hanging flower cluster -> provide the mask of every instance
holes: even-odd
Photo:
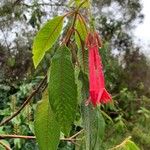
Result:
[[[92,102],[93,105],[96,106],[100,104],[107,103],[111,100],[111,96],[107,91],[105,88],[105,84],[103,70],[101,58],[99,54],[99,49],[102,45],[100,37],[99,38],[98,33],[94,32],[89,32],[86,39],[86,47],[88,48],[89,54],[89,96],[89,101]]]

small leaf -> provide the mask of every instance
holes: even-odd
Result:
[[[56,150],[58,146],[60,137],[60,129],[58,123],[56,121],[52,111],[49,104],[48,98],[48,94],[44,94],[43,100],[38,103],[35,114],[35,121],[34,123],[35,133],[40,150]]]
[[[76,6],[80,6],[83,2],[84,4],[82,6],[82,8],[89,8],[90,6],[90,0],[75,0],[75,2]]]
[[[70,131],[71,127],[72,122],[73,123],[75,116],[77,104],[77,88],[75,83],[75,79],[74,70],[71,60],[71,54],[69,50],[66,46],[62,45],[57,51],[52,60],[50,71],[49,82],[49,98],[52,109],[55,115],[57,120],[61,126],[61,129],[67,136]]]
[[[79,7],[83,2],[84,4],[80,7],[85,8],[89,8],[90,6],[90,0],[85,0],[87,1],[83,0],[70,0],[68,4],[69,7],[76,7],[74,6]]]
[[[83,104],[82,109],[82,113],[84,124],[85,133],[86,139],[86,150],[92,150],[96,149],[94,150],[100,149],[102,142],[104,134],[105,126],[105,122],[102,115],[99,112],[98,108],[93,108],[90,104],[89,106],[85,106],[85,104]]]
[[[68,3],[68,6],[71,7],[72,7],[73,4],[74,6],[74,0],[70,0]]]
[[[140,150],[140,149],[133,141],[129,140],[126,142],[126,146],[127,146],[129,150]]]
[[[46,51],[51,48],[58,38],[62,30],[63,24],[63,22],[64,16],[58,16],[54,18],[53,19],[48,21],[41,29],[37,34],[34,40],[33,45],[33,52],[32,50],[33,56],[33,60],[35,68],[36,68],[43,58],[45,54]]]
[[[129,136],[129,137],[125,139],[122,143],[108,150],[140,150],[140,149],[134,142],[130,140],[131,138],[131,136]]]

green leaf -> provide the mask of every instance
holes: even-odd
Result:
[[[77,86],[77,96],[78,104],[81,104],[82,100],[82,92],[81,94],[82,87],[82,83],[80,79],[79,80],[79,76],[80,70],[78,66],[76,66],[75,69],[75,79]]]
[[[79,72],[79,77],[78,77],[82,84],[81,92],[82,94],[82,99],[85,100],[89,97],[89,84],[88,75],[86,74],[82,71]]]
[[[81,39],[82,41],[83,42],[84,42],[88,33],[86,25],[84,20],[82,19],[80,19],[82,18],[78,16],[77,18],[75,27],[77,31],[75,34],[75,37],[76,43],[79,49],[80,47],[81,49]]]
[[[52,109],[55,115],[57,120],[61,126],[61,129],[67,136],[71,128],[71,124],[73,123],[75,116],[77,104],[77,88],[75,83],[75,79],[74,70],[71,60],[71,54],[69,50],[66,46],[62,45],[57,51],[52,60],[50,71],[49,84],[49,98]]]
[[[51,48],[58,38],[62,30],[63,24],[63,22],[64,16],[58,16],[54,18],[53,19],[48,21],[40,30],[37,34],[34,40],[33,45],[33,52],[32,50],[33,56],[33,60],[35,68],[36,68],[43,58],[45,54],[45,52]]]
[[[125,139],[122,143],[108,150],[140,150],[140,149],[134,142],[130,140],[131,138],[131,136],[129,136],[129,137]]]
[[[85,70],[83,71],[88,72],[88,51],[89,50],[85,49],[84,43],[88,33],[88,30],[84,22],[84,20],[80,19],[82,18],[78,16],[76,22],[75,29],[76,27],[75,40],[78,47],[78,54],[79,62],[82,68],[82,70]]]
[[[85,150],[86,149],[85,146],[85,140],[82,140],[85,139],[84,134],[84,132],[80,133],[77,137],[78,139],[82,139],[80,140],[77,140],[75,146],[75,150]]]
[[[99,149],[100,150],[101,144],[103,139],[105,127],[105,122],[102,115],[99,112],[98,108],[94,108],[90,105],[86,106],[85,105],[84,103],[82,106],[82,115],[84,123],[85,134],[86,138],[86,150],[95,150]]]
[[[74,0],[70,0],[68,3],[68,6],[71,7],[72,7],[73,4],[74,6]]]
[[[81,7],[84,8],[89,8],[90,6],[90,0],[85,0],[87,1],[83,0],[70,0],[68,4],[69,7],[74,7],[74,6],[78,7],[82,4],[81,3],[85,2],[84,3]]]
[[[78,54],[78,59],[81,66],[82,71],[87,74],[88,74],[88,69],[89,71],[88,66],[88,49],[84,49],[86,48],[82,49],[78,49],[78,53],[77,56]]]
[[[75,2],[76,6],[80,6],[83,2],[84,4],[80,7],[85,8],[89,8],[90,6],[90,0],[75,0]]]
[[[39,103],[38,103],[35,114],[35,121],[34,123],[35,133],[40,150],[56,150],[58,146],[60,137],[60,128],[58,124],[55,119],[54,115],[50,107],[48,99],[48,94],[44,94],[44,96],[41,102]]]
[[[129,140],[126,142],[126,148],[127,146],[129,150],[140,150],[140,149],[133,141]]]
[[[106,114],[108,113],[103,112],[105,111],[100,110],[101,114],[105,117],[110,121],[112,122],[110,123],[114,123],[112,119],[109,115]]]

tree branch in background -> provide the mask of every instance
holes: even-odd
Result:
[[[1,134],[0,137],[0,139],[14,138],[17,139],[15,138],[24,139],[36,139],[36,137],[35,136],[31,136],[17,135],[7,135]],[[73,135],[73,136],[66,138],[60,138],[61,141],[69,141],[77,145],[79,144],[75,143],[75,141],[79,141],[83,139],[76,139],[77,136],[81,134],[84,130],[83,129],[81,130]]]
[[[0,135],[0,139],[14,138],[15,140],[16,138],[23,139],[36,139],[36,137],[35,136],[31,136],[17,135],[2,135],[4,134]],[[72,138],[75,136],[67,138],[62,138],[59,140],[68,141],[77,141],[80,139],[76,139]],[[80,133],[82,132],[78,133],[78,136]]]
[[[15,140],[15,138],[26,139],[36,139],[36,137],[35,136],[31,136],[17,135],[2,135],[4,134],[0,135],[0,139],[14,138]]]
[[[45,82],[47,78],[47,74],[41,82],[36,89],[36,90],[33,91],[30,95],[24,102],[18,110],[11,116],[7,118],[3,121],[0,123],[0,126],[2,126],[7,123],[19,114],[23,109],[23,107],[24,109],[26,105],[30,102],[33,97],[40,89]]]

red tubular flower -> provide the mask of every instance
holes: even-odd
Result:
[[[107,91],[105,88],[105,84],[103,71],[101,58],[99,54],[99,47],[101,47],[101,41],[97,33],[96,32],[94,33],[89,33],[86,40],[86,45],[89,51],[89,96],[90,94],[89,99],[92,103],[95,106],[102,103],[106,103],[110,101],[111,100],[111,96]]]

